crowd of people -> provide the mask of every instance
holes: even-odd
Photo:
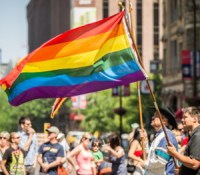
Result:
[[[154,137],[149,139],[148,134],[144,129],[140,129],[139,123],[132,124],[132,130],[128,137],[129,145],[128,156],[126,156],[124,148],[121,145],[121,141],[119,135],[115,133],[110,134],[107,139],[105,144],[103,140],[96,138],[94,139],[91,133],[85,132],[78,145],[71,150],[66,141],[65,136],[56,126],[52,126],[47,129],[48,141],[38,147],[37,137],[35,131],[32,127],[30,118],[23,117],[19,120],[20,130],[15,132],[9,133],[3,130],[0,134],[0,174],[11,175],[57,175],[60,168],[64,169],[68,175],[74,170],[79,175],[101,175],[105,174],[116,175],[172,175],[176,174],[183,175],[200,175],[200,169],[200,109],[197,107],[188,107],[183,109],[183,115],[181,121],[177,124],[174,114],[169,107],[159,108],[160,113],[154,108],[154,113],[151,120],[151,125],[155,131]],[[133,171],[127,171],[127,164],[131,164]],[[41,167],[36,171],[37,166]]]

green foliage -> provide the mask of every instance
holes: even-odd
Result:
[[[88,131],[92,132],[97,131],[101,132],[114,131],[119,131],[119,116],[116,114],[114,114],[114,109],[119,107],[119,97],[112,97],[111,92],[111,90],[104,90],[106,91],[102,91],[90,94],[87,97],[88,102],[87,109],[83,111],[85,118],[81,125],[82,127]],[[123,127],[123,132],[130,132],[131,128],[130,127],[131,124],[135,122],[139,123],[140,122],[139,117],[138,96],[137,83],[132,83],[130,87],[131,91],[131,95],[128,97],[122,97],[122,107],[126,109],[126,113],[123,117],[122,125]],[[148,107],[153,106],[153,102],[151,94],[141,94],[142,109],[143,115],[143,120],[145,124],[145,122],[147,117],[149,117],[148,111]],[[161,77],[158,75],[153,75],[149,78],[154,81],[154,88],[155,86],[154,94],[156,98],[158,105],[160,104],[160,100],[161,82]]]
[[[27,116],[31,118],[34,127],[35,125],[36,129],[40,127],[44,124],[43,123],[39,122],[48,117],[49,118],[51,110],[51,105],[53,105],[53,99],[45,99],[34,100],[23,104],[17,107],[14,107],[9,104],[5,93],[1,91],[0,94],[0,107],[1,105],[0,112],[0,130],[5,130],[10,131],[17,130],[18,126],[18,121],[20,117],[27,117]]]
[[[111,95],[111,90],[104,90],[106,91],[102,91],[90,94],[87,97],[87,109],[83,111],[85,118],[83,122],[81,124],[82,127],[91,132],[97,131],[101,132],[105,132],[112,131],[116,130],[116,126],[115,122],[113,122],[114,113],[113,112],[115,104],[115,100],[110,97]]]

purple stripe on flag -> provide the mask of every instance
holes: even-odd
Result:
[[[10,102],[13,106],[17,106],[31,100],[41,98],[52,98],[69,97],[94,92],[111,88],[122,85],[128,84],[132,82],[134,82],[145,79],[145,77],[141,71],[139,71],[128,75],[121,78],[117,81],[110,81],[92,82],[78,85],[72,86],[44,87],[39,87],[30,89],[22,93]]]

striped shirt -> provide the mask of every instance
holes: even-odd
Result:
[[[167,152],[167,147],[166,149],[167,141],[164,134],[163,129],[160,129],[156,134],[156,136],[154,140],[151,145],[148,157],[146,162],[145,163],[145,174],[148,175],[174,175],[174,170],[175,166],[173,160],[173,159]],[[178,144],[174,135],[170,130],[166,128],[166,130],[169,140],[176,148],[178,151]]]

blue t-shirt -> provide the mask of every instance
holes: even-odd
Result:
[[[55,161],[57,157],[64,157],[64,150],[62,146],[58,143],[52,144],[49,142],[45,142],[47,143],[42,144],[39,149],[38,153],[41,154],[42,154],[43,160],[44,162],[45,158],[48,163],[49,164]],[[54,167],[50,169],[49,169],[47,173],[50,175],[57,175],[57,170],[58,166],[57,166],[55,167]]]

